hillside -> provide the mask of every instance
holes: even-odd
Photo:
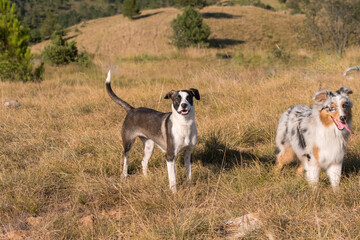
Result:
[[[10,0],[16,4],[18,11],[17,11],[22,23],[30,29],[30,42],[38,42],[42,39],[47,39],[54,30],[59,30],[76,24],[82,21],[86,21],[103,17],[110,16],[121,13],[123,1],[117,0],[108,0],[104,1],[96,0],[54,0],[50,1],[42,0]],[[144,9],[173,6],[174,5],[174,1],[138,0],[139,5],[141,9]]]
[[[182,11],[172,8],[163,8],[159,9],[143,11],[139,19],[131,21],[120,15],[89,21],[73,27],[68,37],[77,42],[79,47],[85,49],[97,58],[109,60],[141,54],[160,55],[175,51],[175,48],[169,44],[172,32],[170,22]],[[213,47],[209,52],[225,52],[246,49],[272,49],[277,45],[287,50],[293,50],[298,48],[300,44],[297,39],[298,31],[301,25],[302,16],[298,15],[290,15],[283,11],[279,12],[274,12],[251,6],[235,6],[231,7],[211,6],[201,10],[205,21],[210,27],[212,32],[210,36]],[[46,42],[33,46],[32,51],[39,54],[43,48],[49,42]]]

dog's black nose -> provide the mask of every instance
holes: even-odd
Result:
[[[181,106],[183,108],[187,108],[187,104],[186,103],[182,103]]]
[[[347,118],[345,117],[347,116],[340,116],[340,120],[343,122],[345,122]]]

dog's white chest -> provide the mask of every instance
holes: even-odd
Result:
[[[319,163],[321,167],[326,169],[332,164],[337,164],[342,162],[344,156],[346,144],[346,142],[343,138],[338,132],[338,130],[334,128],[334,130],[324,130],[320,135],[318,132],[317,139],[317,144],[320,149],[319,159]]]
[[[185,125],[176,125],[172,127],[172,136],[173,136],[175,152],[176,154],[181,151],[185,148],[191,146],[195,146],[197,142],[197,131],[195,123],[191,123],[193,124]]]

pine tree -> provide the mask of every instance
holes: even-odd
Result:
[[[123,7],[122,6],[122,11],[124,16],[130,18],[128,19],[132,19],[136,16],[140,14],[140,10],[139,5],[137,1],[138,0],[124,0]]]
[[[47,14],[45,19],[41,26],[40,31],[41,37],[42,39],[46,39],[50,38],[54,31],[58,30],[59,31],[61,27],[57,24],[57,21],[54,15],[50,13],[48,14]]]
[[[174,19],[171,23],[174,35],[172,37],[172,44],[179,48],[184,48],[192,46],[209,46],[208,39],[210,32],[210,27],[205,23],[203,21],[202,15],[192,7],[188,5],[184,10],[182,15],[178,15],[176,19]]]
[[[25,82],[33,80],[40,80],[42,76],[35,76],[32,72],[33,65],[32,56],[28,47],[29,37],[30,39],[28,28],[23,27],[16,14],[16,5],[11,3],[9,0],[0,0],[0,71],[0,80],[21,80]],[[43,65],[41,65],[42,69]]]
[[[205,7],[207,3],[206,0],[174,0],[175,4],[175,6],[180,7],[182,7],[191,6],[195,8],[199,8],[200,9]]]

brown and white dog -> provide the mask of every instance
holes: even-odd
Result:
[[[318,91],[313,98],[315,101],[313,107],[300,105],[296,105],[288,109],[280,118],[276,138],[276,158],[277,163],[276,170],[280,171],[284,165],[293,161],[296,155],[301,163],[297,173],[302,173],[303,169],[306,171],[305,176],[307,181],[312,185],[316,185],[319,179],[319,174],[321,169],[325,169],[334,191],[337,189],[340,181],[343,159],[349,135],[353,133],[351,129],[352,111],[353,104],[348,96],[353,91],[345,86],[334,92],[326,90]]]
[[[141,138],[144,148],[144,156],[142,162],[143,174],[147,176],[147,168],[148,162],[153,153],[154,145],[158,145],[161,150],[166,153],[166,157],[170,189],[176,194],[175,161],[177,154],[184,150],[184,157],[187,179],[191,181],[191,156],[194,148],[197,142],[197,130],[195,120],[195,110],[193,98],[200,100],[200,96],[197,89],[190,88],[189,90],[171,91],[165,95],[165,99],[172,99],[172,112],[164,113],[151,109],[142,107],[138,108],[133,107],[115,95],[111,87],[110,74],[110,70],[106,80],[106,88],[109,95],[115,102],[124,108],[127,113],[122,128],[122,136],[124,152],[124,166],[122,176],[127,178],[129,159],[129,154],[134,142],[137,137]]]

